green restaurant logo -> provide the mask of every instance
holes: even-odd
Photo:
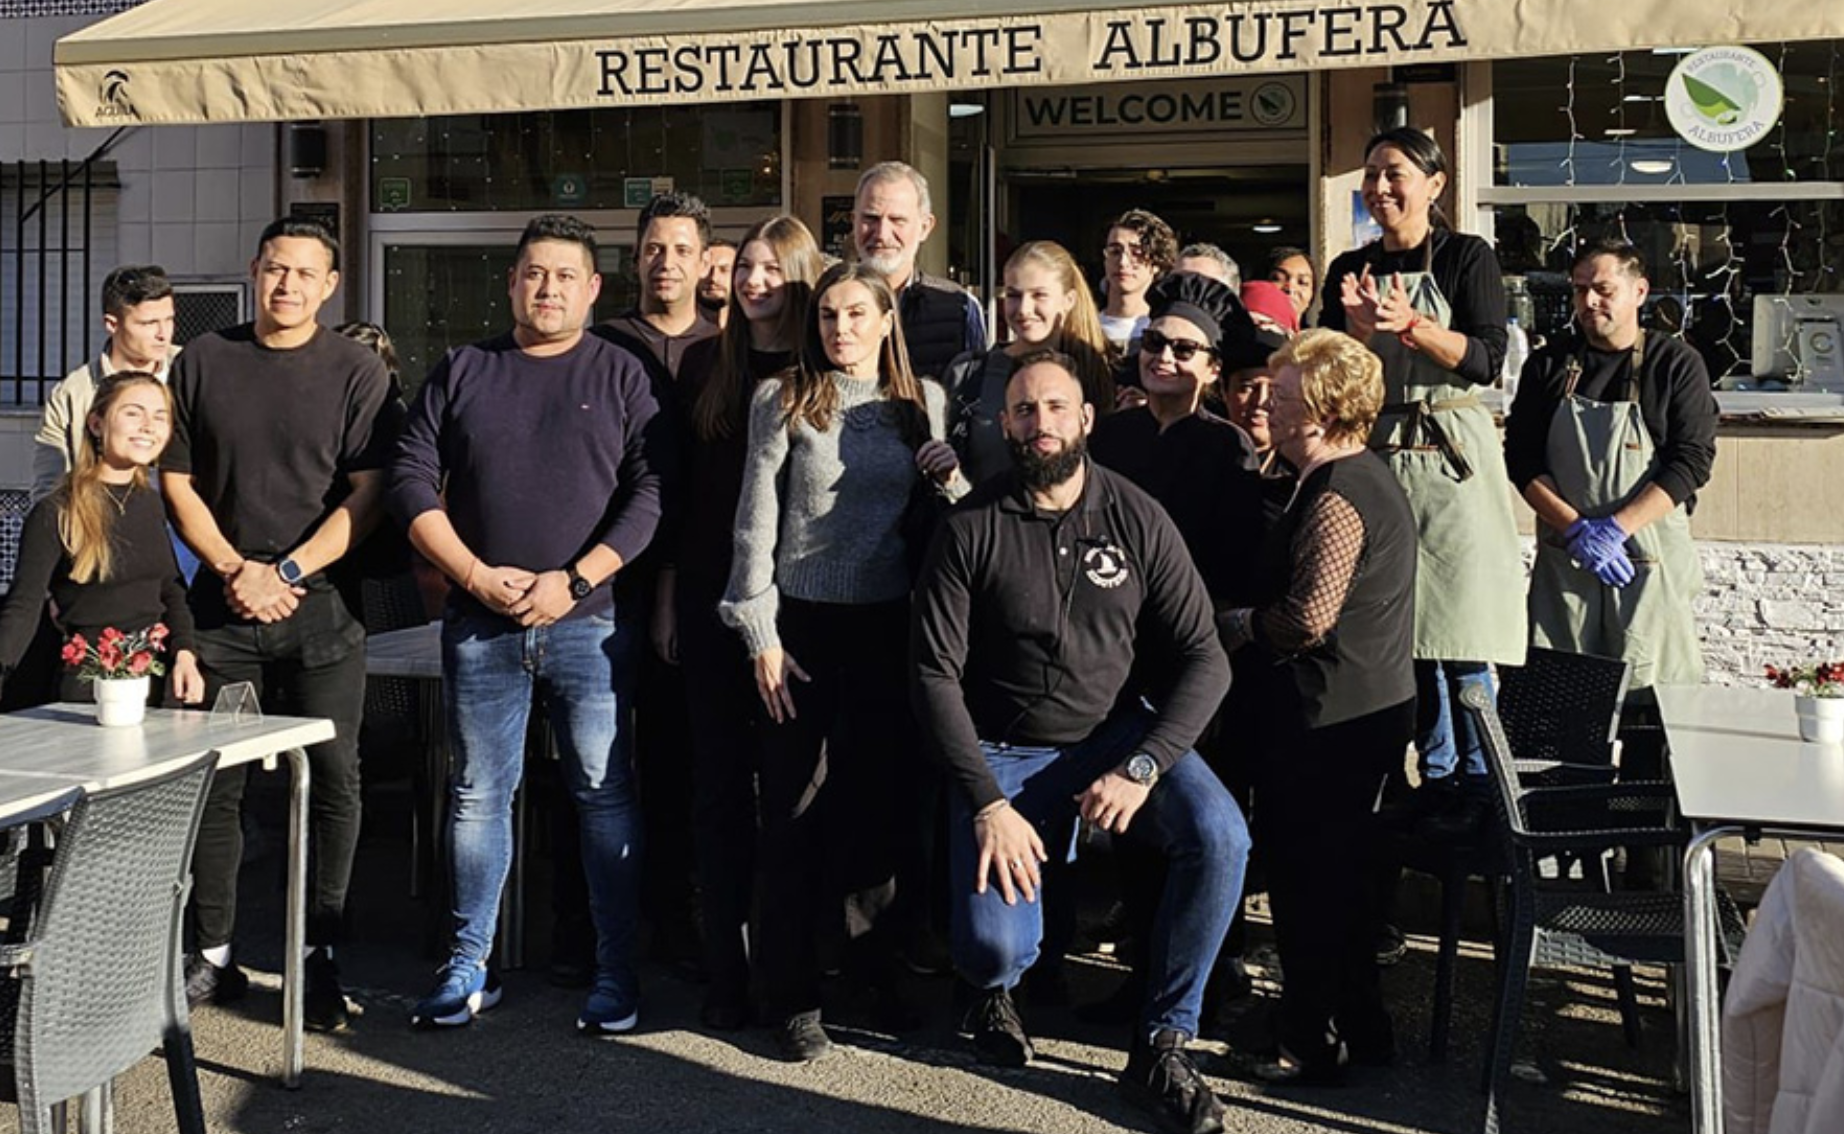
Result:
[[[1708,47],[1685,56],[1668,78],[1664,98],[1668,120],[1681,138],[1702,150],[1725,153],[1746,149],[1762,139],[1778,122],[1783,106],[1783,79],[1768,59],[1753,49],[1738,46]]]

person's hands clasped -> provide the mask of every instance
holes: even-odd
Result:
[[[508,605],[506,612],[526,628],[552,625],[570,612],[576,601],[570,593],[569,577],[565,571],[553,570],[537,574],[520,598]]]
[[[276,565],[243,559],[224,579],[226,599],[232,611],[241,617],[267,624],[281,621],[293,614],[306,590],[283,582]]]
[[[524,599],[537,576],[531,571],[514,567],[493,567],[477,563],[468,573],[463,582],[464,590],[494,613],[512,617],[512,606]]]
[[[1131,821],[1150,796],[1151,787],[1137,783],[1116,771],[1110,771],[1093,782],[1086,791],[1075,797],[1082,818],[1098,827],[1111,833],[1122,834],[1126,832]]]
[[[1005,801],[1000,801],[986,807],[973,818],[974,833],[979,853],[975,878],[975,893],[986,894],[990,879],[995,880],[1001,897],[1009,905],[1016,905],[1020,895],[1027,902],[1034,902],[1042,883],[1041,866],[1048,858],[1043,842],[1036,828]]]
[[[771,719],[778,724],[797,717],[790,681],[794,678],[806,683],[811,679],[792,657],[779,646],[772,646],[753,659],[754,672],[759,695]]]
[[[1571,558],[1607,585],[1622,587],[1633,581],[1636,571],[1625,549],[1627,534],[1612,517],[1579,518],[1565,533]]]

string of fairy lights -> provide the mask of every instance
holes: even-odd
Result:
[[[1629,222],[1641,218],[1670,228],[1667,278],[1655,280],[1655,292],[1668,291],[1681,315],[1671,333],[1696,336],[1718,375],[1746,367],[1753,296],[1837,292],[1844,249],[1834,249],[1832,212],[1841,207],[1816,188],[1813,195],[1769,202],[1748,200],[1746,185],[1833,182],[1840,176],[1838,140],[1840,45],[1832,40],[1818,85],[1822,125],[1815,155],[1801,151],[1812,115],[1794,122],[1793,101],[1815,93],[1808,81],[1796,94],[1789,81],[1788,105],[1769,138],[1750,153],[1719,154],[1700,164],[1681,138],[1652,136],[1661,95],[1656,68],[1633,67],[1633,53],[1568,57],[1561,105],[1556,108],[1566,132],[1555,172],[1562,187],[1605,186],[1611,191],[1604,202],[1567,201],[1555,209],[1544,247],[1549,262],[1574,250],[1595,228],[1632,240]],[[1621,200],[1620,186],[1709,184],[1714,179],[1735,191],[1712,203],[1636,204]],[[1798,54],[1818,46],[1781,43],[1770,51],[1782,76],[1792,75]],[[1651,104],[1644,123],[1631,116],[1640,104]],[[1592,114],[1612,94],[1603,120]],[[1796,333],[1790,319],[1781,323],[1789,339]]]

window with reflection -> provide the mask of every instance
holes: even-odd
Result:
[[[660,107],[374,120],[371,127],[371,201],[378,212],[585,211],[628,208],[634,191],[650,197],[655,182],[698,195],[712,206],[778,206],[781,202],[781,116],[778,102],[759,102],[700,107]]]

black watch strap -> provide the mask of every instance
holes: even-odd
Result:
[[[594,586],[580,574],[576,566],[572,564],[566,568],[566,572],[571,596],[575,601],[580,601],[588,597],[594,591]]]

